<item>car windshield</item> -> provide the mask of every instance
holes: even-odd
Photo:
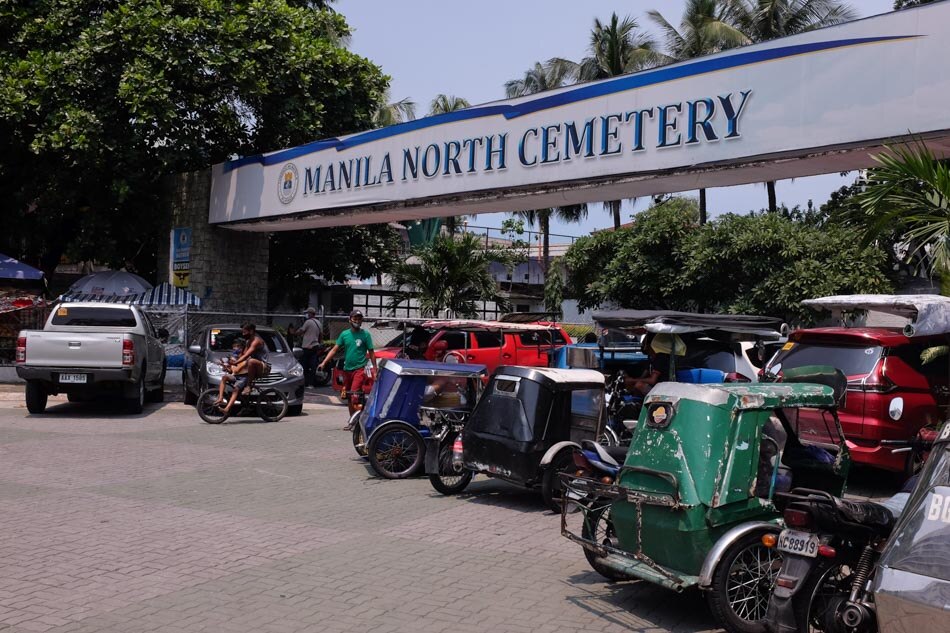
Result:
[[[240,329],[212,329],[210,332],[210,350],[214,352],[229,352],[235,339],[242,338]],[[272,353],[282,353],[288,351],[288,346],[280,334],[273,331],[259,330],[257,333],[264,341],[268,351]]]
[[[783,348],[772,360],[769,365],[770,370],[780,364],[780,369],[784,370],[812,365],[831,365],[849,377],[866,375],[871,372],[882,353],[882,347],[874,345],[865,345],[859,346],[808,342],[802,343],[789,342]]]

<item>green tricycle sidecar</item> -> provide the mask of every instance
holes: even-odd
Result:
[[[647,396],[625,460],[612,484],[609,477],[590,477],[580,471],[562,474],[566,492],[562,512],[562,535],[582,545],[593,568],[610,580],[643,579],[677,591],[696,585],[706,592],[713,615],[729,632],[762,633],[765,611],[780,562],[775,549],[763,546],[762,537],[780,532],[781,515],[772,503],[774,493],[794,486],[820,489],[841,496],[851,462],[836,412],[837,395],[845,393],[845,376],[829,368],[808,368],[801,376],[786,376],[786,381],[817,380],[827,383],[711,384],[659,383]]]

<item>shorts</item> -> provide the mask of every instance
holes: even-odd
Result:
[[[236,380],[234,386],[235,390],[242,390],[246,387],[248,382],[248,378],[246,374],[241,374],[243,375],[235,376]]]
[[[365,370],[362,368],[343,372],[343,382],[342,389],[345,391],[351,402],[357,403],[363,392],[363,385],[366,378]]]

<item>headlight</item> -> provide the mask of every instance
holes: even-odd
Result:
[[[221,377],[226,373],[223,367],[219,364],[215,362],[206,364],[206,368],[207,374],[212,377]]]
[[[304,370],[302,366],[297,362],[288,372],[290,376],[295,377],[299,377],[304,374]]]

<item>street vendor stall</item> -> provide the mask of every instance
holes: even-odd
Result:
[[[46,316],[46,280],[43,272],[12,257],[0,253],[0,364],[8,364],[12,362],[15,346],[17,333],[22,329],[30,328],[42,323]]]

